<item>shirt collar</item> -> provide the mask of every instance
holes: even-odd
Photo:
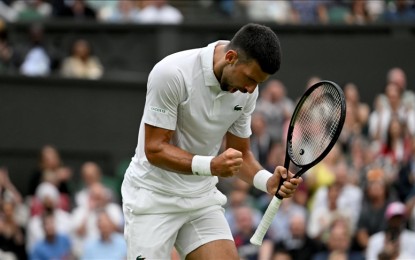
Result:
[[[226,44],[230,42],[228,41],[217,41],[210,44],[206,47],[202,49],[201,54],[201,60],[205,85],[209,87],[218,87],[220,90],[220,83],[217,79],[214,73],[213,66],[213,59],[215,47],[219,44]]]

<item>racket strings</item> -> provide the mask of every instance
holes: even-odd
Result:
[[[341,96],[335,87],[329,84],[323,84],[323,85],[315,89],[303,102],[295,118],[292,140],[290,149],[291,157],[297,165],[306,165],[311,163],[321,155],[330,144],[332,139],[334,138],[339,125],[342,108]]]

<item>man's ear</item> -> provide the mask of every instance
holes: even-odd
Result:
[[[225,61],[229,64],[235,64],[237,61],[238,57],[238,53],[234,50],[228,50],[225,55]]]

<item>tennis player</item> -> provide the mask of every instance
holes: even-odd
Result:
[[[238,177],[259,189],[270,194],[275,194],[281,177],[287,178],[279,192],[284,198],[291,197],[301,180],[293,178],[293,174],[280,166],[276,168],[274,174],[264,170],[251,153],[249,143],[251,115],[254,110],[258,93],[257,86],[279,70],[281,52],[279,40],[275,33],[268,27],[256,24],[248,24],[241,28],[230,41],[217,41],[203,48],[182,51],[168,56],[155,65],[148,78],[146,102],[138,136],[138,143],[135,154],[125,175],[122,187],[123,207],[125,218],[125,233],[128,249],[128,259],[169,259],[174,245],[182,259],[238,259],[237,251],[222,207],[226,202],[226,198],[216,187],[219,177]],[[224,136],[226,143],[226,150],[218,155]]]

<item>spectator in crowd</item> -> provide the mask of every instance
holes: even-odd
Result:
[[[10,42],[8,38],[8,31],[5,22],[0,19],[0,74],[7,74],[15,71],[17,67],[16,62],[17,64],[14,48]]]
[[[405,127],[401,120],[397,116],[393,116],[390,120],[388,126],[386,139],[381,148],[380,156],[384,162],[383,168],[388,171],[387,182],[390,183],[397,181],[398,175],[399,170],[404,163],[409,160],[410,152],[410,140],[406,134]]]
[[[261,0],[250,0],[244,3],[246,6],[248,17],[250,20],[258,22],[275,22],[281,24],[290,23],[292,19],[291,12],[291,5],[289,1],[285,0],[269,0],[265,1]]]
[[[366,135],[365,129],[367,125],[370,112],[370,107],[366,104],[360,101],[360,95],[357,86],[353,83],[347,83],[344,87],[344,92],[346,101],[347,109],[347,117],[345,124],[342,131],[342,135],[341,139],[345,139],[350,141],[353,136],[362,134]],[[347,138],[343,137],[347,135]],[[348,150],[344,150],[347,152]]]
[[[402,68],[398,67],[392,67],[387,73],[387,83],[393,83],[397,85],[399,89],[400,95],[402,99],[402,102],[407,111],[415,108],[415,95],[413,91],[414,90],[411,90],[407,89],[407,79],[405,71]]]
[[[92,49],[90,44],[87,40],[83,39],[78,39],[73,43],[70,57],[65,58],[62,64],[61,73],[62,77],[73,78],[94,79],[98,79],[102,77],[103,73],[103,67],[101,63],[97,57],[92,55]]]
[[[384,230],[386,223],[384,217],[387,205],[393,200],[393,197],[385,182],[384,171],[381,169],[372,169],[367,174],[367,186],[365,190],[362,208],[357,225],[356,238],[357,245],[364,251],[368,245],[369,237],[378,232]]]
[[[233,179],[231,190],[228,193],[228,202],[225,208],[225,217],[230,227],[232,233],[236,232],[237,228],[236,221],[236,210],[240,207],[244,206],[248,206],[252,208],[253,218],[254,224],[258,225],[262,217],[261,211],[257,209],[258,205],[256,205],[257,201],[249,193],[251,187],[245,182],[237,178]]]
[[[16,207],[17,203],[11,198],[1,201],[0,204],[0,251],[7,252],[13,254],[17,259],[22,260],[27,259],[26,251],[25,246],[25,231],[23,227],[18,223],[16,216]]]
[[[70,0],[69,2],[68,0],[68,5],[64,5],[61,10],[59,10],[58,16],[62,18],[70,18],[76,21],[91,20],[95,20],[96,18],[96,14],[95,10],[90,7],[85,1],[86,0]]]
[[[114,6],[109,6],[104,9],[103,8],[100,12],[100,19],[109,22],[131,23],[135,23],[139,22],[140,16],[140,11],[135,3],[135,1],[131,0],[118,0],[116,5]]]
[[[326,23],[326,10],[324,5],[322,1],[308,0],[291,0],[292,10],[292,17],[293,23],[298,24],[311,24]]]
[[[378,22],[382,19],[381,15],[382,16],[385,10],[386,2],[387,1],[364,1],[366,6],[366,9],[370,18],[369,20],[373,23]]]
[[[261,89],[260,97],[257,102],[256,111],[262,113],[265,117],[268,128],[269,135],[271,136],[273,142],[280,142],[286,137],[283,137],[283,131],[281,126],[283,125],[285,121],[289,120],[294,109],[294,105],[291,99],[286,96],[286,90],[284,85],[280,80],[272,79],[266,83],[266,85],[262,91]]]
[[[89,260],[94,259],[103,259],[122,260],[126,259],[127,255],[127,249],[126,242],[122,234],[119,233],[116,224],[112,222],[111,218],[106,211],[100,211],[97,216],[97,224],[99,232],[99,237],[90,240],[86,242],[81,259]]]
[[[52,6],[47,1],[43,0],[14,0],[11,5],[12,11],[14,11],[16,16],[16,21],[33,21],[42,20],[48,18],[52,15]]]
[[[393,1],[388,1],[387,7],[383,15],[383,19],[385,22],[394,23],[414,22],[415,20],[415,10],[413,6],[413,2],[412,1],[400,0],[397,0]]]
[[[23,199],[21,194],[20,193],[11,181],[9,177],[8,169],[5,167],[1,167],[0,165],[0,205],[5,200],[12,200],[19,204],[23,202]]]
[[[293,201],[293,197],[288,199],[284,199],[281,204],[276,216],[272,221],[270,228],[268,232],[269,237],[275,242],[279,242],[287,239],[292,236],[290,228],[290,219],[295,215],[300,214],[305,217],[307,214],[306,208],[297,204]]]
[[[90,186],[88,204],[87,206],[83,205],[77,207],[72,211],[71,222],[73,225],[73,235],[72,237],[74,254],[79,257],[83,255],[83,242],[99,237],[99,230],[97,224],[98,215],[100,211],[105,211],[110,217],[118,231],[121,231],[124,223],[122,210],[119,204],[111,202],[108,190],[100,183],[95,183]]]
[[[76,206],[89,206],[89,202],[90,190],[92,186],[96,183],[102,183],[102,170],[100,166],[96,163],[94,162],[88,161],[84,163],[83,163],[80,170],[82,181],[82,188],[75,193],[75,202]],[[113,197],[110,190],[107,191],[110,193],[110,198],[112,198]]]
[[[235,213],[237,230],[233,235],[236,247],[238,251],[238,255],[243,259],[248,260],[262,260],[270,259],[272,255],[273,251],[273,242],[266,237],[260,247],[250,244],[249,240],[255,232],[256,226],[254,223],[252,209],[246,206],[242,206],[237,208]]]
[[[407,230],[405,227],[407,218],[405,205],[401,202],[395,201],[388,205],[384,216],[387,224],[384,230],[372,235],[369,239],[368,246],[366,252],[366,259],[415,259],[415,249],[414,245],[415,237],[415,232]]]
[[[46,76],[51,73],[52,63],[51,56],[50,58],[48,47],[46,47],[44,40],[44,31],[43,27],[39,24],[35,24],[30,27],[29,37],[30,35],[30,44],[28,45],[24,44],[20,50],[17,50],[19,56],[21,60],[20,73],[27,76]]]
[[[338,205],[338,199],[340,192],[340,187],[334,183],[325,188],[327,191],[327,206],[320,206],[312,211],[311,211],[309,223],[307,230],[308,235],[313,239],[321,240],[323,234],[329,227],[333,220],[340,216],[344,216],[346,212],[343,211]]]
[[[397,116],[401,120],[407,123],[407,111],[402,104],[401,96],[399,86],[391,82],[386,86],[385,91],[386,101],[381,94],[377,99],[375,105],[375,110],[371,114],[369,120],[369,131],[370,137],[374,140],[382,142],[386,141],[387,132],[390,122],[390,121],[393,116]]]
[[[287,252],[291,259],[295,259],[308,260],[312,258],[321,248],[321,244],[315,240],[309,237],[306,232],[306,227],[307,223],[306,218],[303,214],[294,214],[290,219],[290,235],[288,238],[276,243],[274,248],[274,252]]]
[[[371,19],[373,18],[370,14],[367,8],[367,1],[355,0],[353,0],[351,4],[350,15],[350,21],[348,21],[352,24],[363,25],[371,23],[372,21]]]
[[[139,0],[141,8],[139,18],[139,23],[146,24],[178,24],[182,23],[183,19],[184,19],[182,13],[176,8],[169,4],[167,0]]]
[[[257,112],[252,115],[251,124],[252,134],[250,138],[251,140],[251,150],[256,158],[262,165],[266,165],[267,157],[272,145],[272,140],[270,135],[268,131],[268,128],[266,120],[263,114],[259,112]]]
[[[59,192],[56,187],[56,186],[48,182],[44,182],[39,185],[36,191],[36,197],[42,204],[43,211],[39,214],[31,217],[29,220],[27,227],[26,246],[28,252],[31,252],[34,246],[37,242],[42,241],[45,237],[44,229],[42,227],[42,217],[46,214],[53,215],[54,225],[55,230],[63,235],[69,235],[72,229],[72,223],[70,220],[70,214],[62,209],[58,208],[59,200]]]
[[[39,214],[42,209],[41,204],[36,197],[33,196],[41,183],[46,182],[53,184],[59,190],[59,201],[57,205],[60,208],[69,212],[70,206],[70,198],[71,196],[69,188],[69,184],[72,174],[71,169],[64,166],[59,152],[56,147],[50,145],[46,145],[41,148],[39,155],[38,166],[33,172],[29,179],[29,188],[28,194],[30,199],[31,214],[34,215]]]
[[[364,260],[364,255],[357,251],[351,250],[351,237],[352,235],[349,229],[349,222],[341,217],[333,221],[329,228],[326,240],[326,245],[327,249],[316,254],[313,258],[314,260],[333,259],[363,260]]]
[[[329,0],[327,1],[322,1],[323,5],[322,10],[322,20],[327,23],[334,24],[340,24],[351,23],[352,18],[351,15],[351,2],[346,0]]]
[[[41,219],[42,231],[45,234],[43,239],[42,239],[36,243],[30,253],[30,260],[56,259],[71,259],[72,255],[71,250],[71,243],[68,235],[65,235],[58,232],[56,228],[56,222],[55,215],[49,212],[42,215]]]
[[[361,206],[363,195],[361,190],[356,186],[350,183],[349,176],[349,169],[345,161],[339,161],[335,166],[334,170],[335,178],[334,182],[330,186],[336,186],[337,191],[333,192],[337,195],[331,195],[337,198],[333,202],[334,205],[330,205],[329,187],[322,187],[316,192],[315,199],[313,204],[313,208],[310,210],[312,215],[315,211],[319,211],[325,209],[327,210],[340,209],[343,216],[347,217],[351,225],[351,231],[354,232],[354,227],[356,224],[360,214]]]
[[[332,184],[335,180],[335,167],[340,160],[341,160],[343,155],[340,148],[338,144],[336,144],[324,159],[318,164],[311,169],[310,169],[305,182],[309,190],[310,196],[308,203],[308,208],[313,208],[314,197],[319,188]]]

